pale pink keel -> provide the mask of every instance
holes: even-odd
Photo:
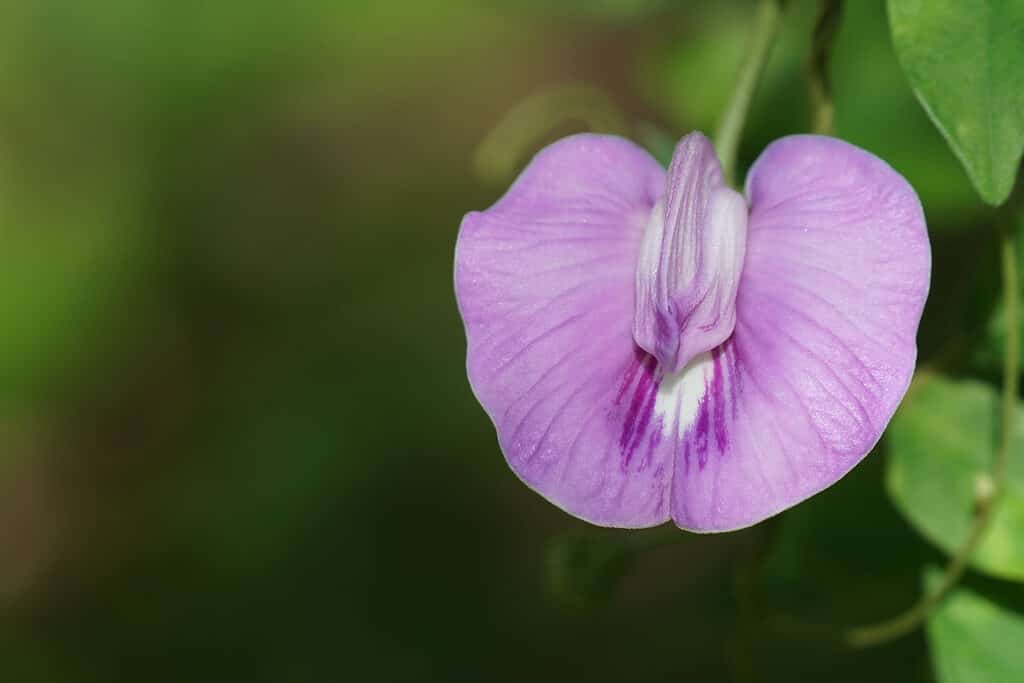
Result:
[[[753,524],[834,483],[872,449],[906,389],[915,363],[915,334],[928,287],[931,254],[918,197],[902,177],[875,156],[832,138],[794,135],[769,145],[748,175],[747,201],[724,185],[717,159],[706,138],[694,133],[680,141],[668,175],[641,149],[623,139],[588,134],[566,138],[541,152],[497,205],[465,218],[456,250],[456,293],[467,331],[469,381],[493,421],[509,465],[528,485],[570,513],[601,525],[639,527],[674,519],[680,527],[701,531],[723,531]]]
[[[725,185],[720,165],[711,143],[701,133],[691,133],[679,142],[669,170],[666,194],[652,210],[642,241],[636,272],[637,294],[633,335],[638,345],[656,358],[664,372],[677,372],[699,354],[717,347],[731,335],[735,324],[735,299],[743,261],[748,209],[742,196]]]

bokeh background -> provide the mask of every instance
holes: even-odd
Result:
[[[494,202],[510,178],[480,159],[479,143],[525,98],[570,84],[588,83],[604,95],[573,120],[534,121],[539,134],[496,152],[521,164],[540,144],[594,121],[613,121],[664,159],[675,137],[695,128],[710,131],[728,95],[752,14],[751,3],[638,0],[416,0],[273,2],[269,0],[0,0],[0,681],[183,681],[860,680],[929,681],[934,677],[921,634],[865,653],[836,652],[812,639],[772,633],[744,621],[742,568],[762,544],[764,529],[684,540],[643,554],[608,600],[582,606],[551,587],[548,547],[567,533],[618,541],[625,532],[600,531],[569,517],[527,490],[505,466],[490,423],[471,395],[464,373],[465,342],[452,291],[452,252],[461,216]],[[892,53],[881,0],[847,2],[832,67],[838,134],[886,158],[920,190],[934,239],[935,281],[922,335],[924,359],[983,320],[998,264],[984,213],[961,169],[909,91]],[[922,564],[941,557],[909,528],[887,499],[882,482],[885,443],[840,484],[781,517],[756,586],[762,600],[812,623],[855,624],[892,615],[917,599]],[[750,120],[741,156],[748,164],[770,138],[807,129],[805,70],[816,3],[793,0]]]

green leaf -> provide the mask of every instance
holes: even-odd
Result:
[[[930,231],[976,224],[979,213],[987,210],[971,188],[966,173],[937,130],[928,124],[928,116],[918,104],[907,85],[888,34],[884,2],[845,2],[831,62],[836,128],[838,136],[879,156],[905,177],[917,192],[925,209]]]
[[[962,163],[981,197],[992,206],[1002,204],[1010,194],[1024,147],[1024,3],[1019,0],[888,0],[891,32],[899,60],[915,93]]]
[[[973,381],[954,382],[936,375],[921,375],[888,429],[889,456],[886,486],[896,505],[918,531],[946,552],[955,552],[965,541],[971,523],[979,479],[988,475],[997,442],[999,397],[991,386]],[[970,559],[972,567],[1002,578],[1024,581],[1024,411],[1019,407],[1005,491],[985,539]]]
[[[964,170],[907,87],[888,36],[884,0],[846,2],[830,65],[835,100],[837,136],[880,156],[912,184],[924,205],[931,232],[973,226],[988,210],[974,192]],[[636,73],[638,85],[649,106],[681,133],[693,130],[713,131],[718,117],[727,102],[750,35],[749,4],[694,2],[686,36],[645,45]],[[739,161],[751,163],[771,140],[808,129],[808,110],[805,65],[818,7],[816,2],[788,3],[778,38],[753,101]]]
[[[949,595],[928,620],[927,632],[937,680],[941,683],[1001,683],[1024,680],[1024,617],[1019,610],[1020,605],[1011,606],[995,600],[995,590],[983,592],[961,585]],[[942,573],[933,569],[927,572],[925,583],[932,590],[939,581]]]

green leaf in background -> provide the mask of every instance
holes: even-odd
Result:
[[[984,207],[971,188],[964,171],[907,86],[888,36],[884,0],[861,0],[845,3],[830,65],[838,136],[879,156],[907,178],[920,196],[932,231],[971,227]],[[644,97],[680,133],[695,129],[711,131],[728,99],[750,33],[750,3],[708,3],[692,8],[683,29],[667,31],[664,42],[651,45],[639,64],[637,79]],[[806,132],[809,121],[805,73],[811,35],[818,12],[818,2],[804,0],[788,3],[778,38],[753,102],[741,153],[741,161],[751,162],[769,141],[783,135]]]
[[[864,0],[844,3],[831,64],[837,135],[879,156],[905,176],[917,192],[925,209],[930,231],[973,225],[975,217],[983,207],[972,190],[963,169],[936,129],[928,124],[928,118],[916,101],[900,71],[898,59],[888,38],[884,2]]]
[[[1017,0],[888,0],[891,31],[897,53],[909,81],[922,104],[964,165],[977,191],[986,202],[995,205],[1003,203],[1010,194],[1024,147],[1024,3]]]
[[[962,585],[952,592],[928,620],[927,633],[937,680],[941,683],[1005,683],[1024,680],[1024,615],[1009,605],[994,600],[992,596]],[[925,584],[932,591],[941,580],[941,572],[935,568],[926,571]]]
[[[897,507],[924,536],[947,552],[955,552],[965,541],[972,519],[978,478],[990,472],[998,432],[999,397],[993,387],[976,381],[952,381],[937,375],[924,374],[919,378],[888,429],[889,449],[887,488]],[[1001,578],[1024,580],[1024,411],[1019,407],[1005,491],[985,538],[970,559],[971,566]]]

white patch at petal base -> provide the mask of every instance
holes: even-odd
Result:
[[[663,417],[663,433],[667,436],[684,433],[696,417],[701,400],[707,391],[714,374],[714,364],[711,352],[704,352],[695,357],[690,363],[677,372],[666,375],[662,380],[656,396],[654,413]]]

